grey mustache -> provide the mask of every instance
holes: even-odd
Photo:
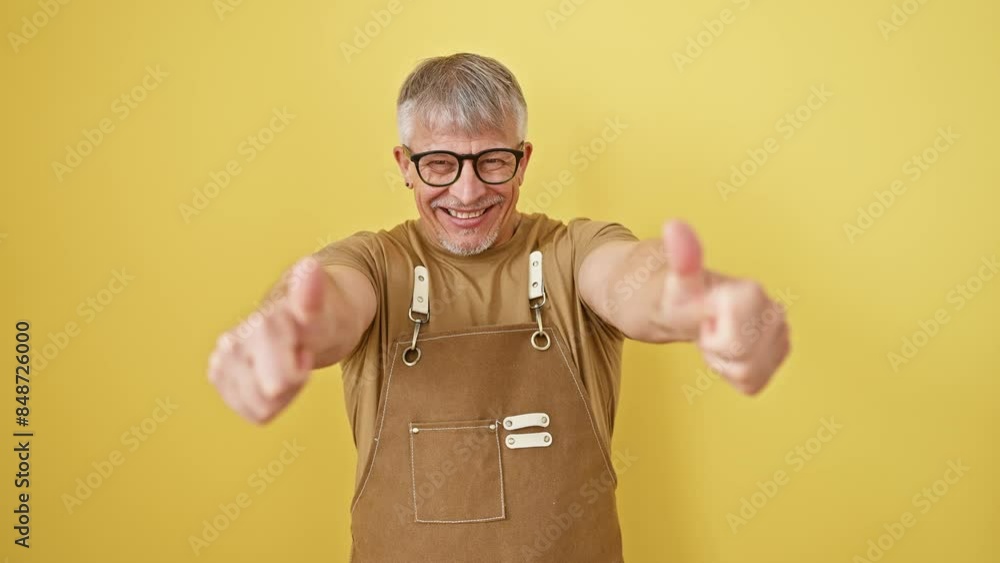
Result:
[[[498,196],[478,202],[473,206],[465,206],[461,204],[454,205],[450,205],[448,201],[444,201],[436,200],[431,203],[431,208],[447,208],[455,211],[459,211],[463,212],[480,210],[503,202],[505,198]]]

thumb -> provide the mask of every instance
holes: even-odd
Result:
[[[310,256],[302,259],[294,265],[290,272],[288,297],[290,309],[294,317],[300,324],[307,326],[315,322],[325,311],[327,303],[330,280],[316,259]]]
[[[669,302],[678,303],[700,300],[704,293],[704,274],[702,260],[702,248],[696,234],[690,226],[680,220],[671,220],[663,226],[663,247],[668,263],[664,289]]]

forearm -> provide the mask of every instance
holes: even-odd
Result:
[[[375,311],[374,292],[366,278],[355,270],[341,266],[318,266],[324,275],[324,281],[321,285],[322,306],[308,315],[309,321],[304,342],[312,351],[314,359],[313,369],[327,367],[343,360],[354,348],[371,324]],[[295,306],[301,308],[301,303],[293,303],[289,296],[303,281],[309,272],[298,266],[288,269],[262,300],[258,312],[264,316],[280,308]]]
[[[693,230],[683,222],[672,221],[665,224],[662,238],[635,242],[610,242],[591,250],[582,263],[579,274],[579,288],[584,301],[604,319],[621,330],[628,338],[653,343],[687,341],[696,342],[706,361],[743,392],[753,394],[762,388],[787,355],[790,347],[788,329],[783,310],[769,298],[761,285],[753,280],[733,278],[704,269],[701,246]],[[772,318],[761,326],[760,318]]]
[[[630,243],[611,243],[597,250],[605,253],[609,266],[607,278],[611,282],[604,285],[603,305],[598,312],[631,339],[653,343],[660,343],[695,340],[697,336],[697,327],[670,313],[669,290],[666,286],[669,267],[669,259],[664,250],[662,240],[654,238]],[[720,275],[705,270],[705,284],[708,288]]]

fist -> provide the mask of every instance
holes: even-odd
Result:
[[[260,314],[260,322],[253,326],[246,322],[221,335],[209,360],[208,377],[226,404],[249,421],[260,424],[270,421],[288,405],[306,383],[316,356],[324,341],[329,341],[332,324],[328,307],[332,281],[313,258],[306,258],[294,266],[286,279],[288,290],[286,295],[275,303],[270,312]]]
[[[706,363],[738,389],[747,394],[755,394],[763,388],[790,351],[789,332],[783,307],[769,298],[760,284],[750,280],[730,278],[703,270],[701,246],[693,230],[679,220],[665,224],[663,235],[664,251],[671,261],[665,278],[661,312],[669,325],[682,327],[701,350]]]

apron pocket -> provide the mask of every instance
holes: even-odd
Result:
[[[411,475],[413,507],[416,521],[426,523],[467,523],[492,521],[505,519],[505,507],[501,453],[498,432],[499,425],[497,420],[477,420],[450,422],[410,422]]]

